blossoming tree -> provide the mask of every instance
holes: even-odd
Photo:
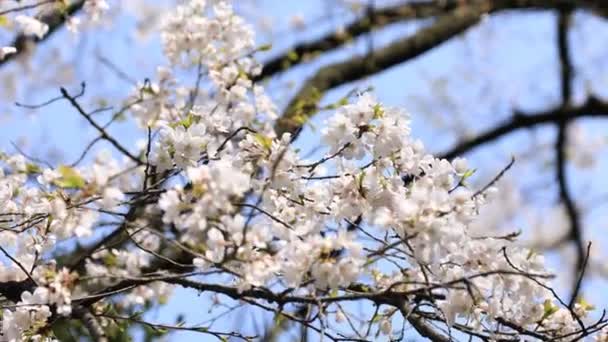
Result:
[[[477,339],[488,341],[548,340],[573,341],[592,337],[604,341],[608,317],[590,317],[594,307],[576,294],[581,284],[570,298],[561,298],[554,289],[553,276],[545,267],[543,255],[516,244],[517,233],[494,235],[470,227],[483,224],[478,211],[502,195],[496,184],[514,161],[485,186],[468,185],[475,169],[460,157],[446,159],[433,156],[411,131],[408,112],[379,103],[371,91],[355,91],[321,109],[332,112],[319,135],[326,152],[321,158],[309,158],[293,146],[314,97],[314,86],[289,105],[290,115],[282,116],[260,80],[264,70],[255,56],[269,46],[256,46],[252,29],[227,0],[187,0],[163,15],[160,37],[167,63],[159,66],[156,77],[138,83],[109,122],[101,122],[84,101],[89,85],[83,83],[79,89],[59,88],[57,97],[34,107],[43,111],[49,103],[64,101],[95,130],[98,136],[83,149],[81,158],[70,164],[50,165],[21,153],[2,153],[0,175],[0,293],[5,299],[2,304],[2,339],[9,341],[69,340],[70,333],[99,341],[118,340],[140,325],[156,336],[175,330],[188,330],[221,340],[261,340],[269,337],[211,323],[197,326],[148,320],[141,312],[162,305],[177,286],[212,295],[211,301],[194,297],[220,318],[240,306],[274,315],[277,326],[299,327],[311,338],[340,341],[401,340],[414,334],[436,341]],[[76,32],[82,23],[75,13],[83,7],[87,21],[99,20],[110,8],[104,0],[44,1],[34,6],[50,6],[49,12],[37,17],[25,15],[27,5],[19,4],[2,14],[20,34],[14,44],[1,47],[0,59],[7,60],[20,53],[26,44],[44,39],[63,22]],[[108,132],[108,127],[125,115],[138,126],[144,143],[132,147]],[[90,156],[93,144],[105,142],[114,150]],[[196,73],[195,85],[179,81],[184,73]]]

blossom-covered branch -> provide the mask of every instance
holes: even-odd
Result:
[[[125,94],[125,105],[104,126],[80,105],[87,93],[73,95],[62,87],[61,95],[95,131],[97,137],[83,147],[82,157],[71,165],[46,165],[19,153],[0,155],[0,249],[6,258],[0,266],[0,293],[7,299],[2,305],[2,337],[9,341],[62,339],[60,325],[75,321],[94,340],[107,341],[136,326],[162,333],[168,330],[186,330],[222,339],[254,340],[259,335],[209,324],[193,325],[152,322],[141,311],[162,305],[176,285],[211,296],[207,309],[230,313],[238,302],[251,309],[273,315],[279,324],[287,320],[313,334],[337,341],[372,341],[381,334],[393,339],[405,339],[406,328],[434,341],[451,341],[459,337],[507,341],[530,339],[575,341],[591,335],[605,340],[606,316],[591,320],[594,307],[580,298],[568,304],[556,292],[542,255],[515,244],[516,234],[505,236],[479,234],[470,227],[480,220],[479,212],[500,193],[493,183],[477,190],[468,183],[474,172],[463,158],[435,158],[412,133],[407,111],[381,104],[369,91],[349,95],[328,110],[332,111],[320,133],[324,156],[311,160],[295,147],[293,134],[276,129],[278,109],[261,84],[253,81],[262,73],[252,29],[226,0],[189,0],[165,15],[160,36],[167,63],[158,67],[157,76],[136,85],[130,94]],[[119,114],[127,114],[140,131],[142,143],[131,147],[108,130]],[[90,146],[101,139],[119,153],[91,151]],[[464,29],[466,24],[447,16],[436,22]],[[463,22],[479,20],[479,12],[459,12]],[[353,304],[368,306],[371,318],[361,318]],[[178,75],[191,72],[197,77],[193,85],[181,81]]]

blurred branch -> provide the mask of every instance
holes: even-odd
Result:
[[[18,12],[32,9],[57,1],[55,0],[43,0],[36,3],[24,5],[19,5],[19,6],[0,11],[0,15],[5,15],[12,12]]]
[[[326,66],[318,70],[316,74],[307,80],[289,104],[284,114],[278,121],[276,127],[279,135],[285,132],[295,133],[316,111],[317,105],[325,91],[343,84],[358,80],[401,63],[406,60],[411,59],[435,47],[466,30],[474,24],[478,22],[483,12],[480,8],[463,7],[455,10],[449,14],[441,17],[432,25],[422,29],[413,35],[398,40],[381,49],[374,51],[371,56],[356,56],[346,61]]]
[[[433,17],[447,12],[457,7],[460,1],[449,0],[447,1],[434,1],[407,3],[365,12],[365,15],[351,23],[342,30],[337,30],[326,35],[318,39],[297,44],[287,51],[271,59],[265,63],[261,74],[254,79],[256,81],[269,77],[305,62],[319,54],[339,47],[351,41],[355,38],[397,22],[408,20],[416,20]]]
[[[580,215],[573,198],[568,188],[566,171],[567,163],[567,154],[566,150],[568,142],[568,137],[567,133],[568,125],[568,120],[563,119],[558,121],[558,133],[555,146],[556,154],[556,173],[559,190],[560,201],[564,204],[569,222],[570,229],[569,238],[575,245],[576,249],[576,273],[581,273],[584,271],[583,267],[583,261],[585,257],[585,250],[580,221]],[[568,8],[560,10],[557,21],[558,52],[560,65],[561,77],[561,95],[562,105],[567,108],[570,104],[572,89],[573,66],[571,61],[568,40],[568,31],[572,14],[572,10]],[[575,276],[572,295],[576,296],[580,286]]]
[[[402,38],[365,56],[355,56],[347,60],[323,67],[305,82],[288,105],[281,118],[277,121],[276,128],[279,135],[287,131],[296,135],[303,125],[318,109],[318,105],[325,91],[377,73],[414,58],[438,46],[444,42],[462,33],[476,24],[485,15],[505,10],[528,9],[551,9],[578,8],[588,10],[597,15],[608,17],[608,5],[592,0],[471,0],[458,2],[457,6],[450,2],[424,2],[425,6],[440,6],[433,10],[427,7],[420,12],[432,17],[431,13],[444,14],[437,17],[434,23],[418,31],[411,36]],[[326,52],[321,47],[332,49],[341,45],[331,34],[317,41],[301,44],[283,55],[271,60],[266,66],[260,79],[285,70],[277,65],[294,54],[298,56],[320,50]],[[358,35],[368,32],[372,29],[370,24],[366,32],[356,22],[348,26]],[[402,19],[412,18],[412,16],[403,15]],[[456,6],[449,12],[450,6]],[[399,20],[393,17],[393,23]],[[296,53],[300,48],[300,54]]]
[[[458,156],[471,151],[483,145],[499,139],[520,129],[533,127],[546,124],[554,124],[563,121],[569,121],[583,117],[608,117],[608,102],[604,102],[592,97],[586,103],[579,107],[572,108],[568,108],[561,105],[550,110],[536,113],[526,113],[516,112],[512,117],[488,130],[475,135],[475,137],[462,142],[451,149],[441,154],[441,158],[453,159]]]
[[[79,307],[74,310],[74,317],[79,319],[83,324],[89,333],[91,339],[95,342],[107,342],[109,341],[105,333],[104,328],[100,324],[95,316],[87,308]]]
[[[253,81],[258,81],[272,76],[315,58],[321,54],[340,47],[358,37],[392,24],[407,21],[434,18],[459,8],[486,8],[490,11],[497,11],[513,9],[528,10],[557,9],[565,6],[576,7],[588,10],[597,15],[608,17],[608,6],[602,5],[599,1],[587,0],[496,0],[435,0],[433,1],[425,1],[409,2],[387,7],[366,11],[364,15],[348,25],[342,30],[333,31],[317,39],[298,43],[288,50],[272,58],[265,63],[261,74],[255,77]]]
[[[35,36],[19,34],[10,45],[17,49],[16,53],[7,55],[3,60],[0,60],[0,66],[15,58],[28,50],[28,45],[32,43],[38,43],[50,38],[53,33],[63,26],[68,18],[78,12],[83,7],[85,0],[78,0],[63,8],[59,8],[49,13],[44,15],[40,18],[37,19],[48,25],[49,29],[46,35],[42,38],[38,38]]]

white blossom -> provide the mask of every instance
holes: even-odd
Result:
[[[13,54],[17,52],[17,50],[15,47],[11,46],[2,46],[4,47],[0,47],[0,60],[2,60],[7,56],[11,54]]]
[[[568,308],[554,304],[550,292],[528,273],[547,279],[543,256],[530,251],[505,238],[488,235],[483,211],[500,192],[497,186],[477,195],[464,181],[471,173],[468,162],[460,157],[448,162],[427,152],[422,142],[412,137],[408,112],[379,103],[369,91],[341,101],[332,108],[320,134],[326,156],[317,162],[306,160],[302,152],[293,147],[291,134],[281,134],[273,129],[279,107],[254,79],[262,70],[254,55],[254,31],[235,12],[230,1],[189,0],[164,14],[160,37],[168,65],[159,66],[153,79],[136,85],[128,97],[125,112],[150,137],[127,149],[139,152],[120,161],[109,151],[101,151],[77,166],[41,167],[20,154],[0,154],[0,245],[16,259],[0,265],[0,281],[17,281],[29,284],[2,313],[2,338],[17,342],[42,333],[52,317],[72,318],[83,299],[99,297],[98,310],[134,310],[162,302],[170,295],[177,269],[193,270],[192,277],[217,276],[223,283],[200,282],[234,298],[248,290],[248,301],[260,293],[280,305],[285,297],[308,303],[327,301],[317,315],[333,314],[337,323],[350,319],[345,309],[333,305],[339,295],[347,299],[377,291],[376,302],[398,293],[400,309],[416,304],[418,293],[434,297],[428,311],[451,328],[464,324],[479,331],[505,320],[532,331],[547,331],[558,336],[578,331],[578,323]],[[36,19],[19,14],[15,19],[24,33],[43,38],[50,28]],[[86,0],[84,10],[93,22],[110,9],[105,0]],[[376,322],[378,334],[391,335],[393,311],[383,311]],[[91,249],[89,254],[66,261],[55,257],[66,245],[77,251]],[[195,88],[178,78],[193,69],[200,70],[203,86]],[[579,317],[587,316],[591,307],[581,302],[572,307]],[[77,32],[79,18],[69,17],[68,28]],[[6,46],[0,50],[0,59],[17,50]],[[133,283],[112,295],[114,287],[124,281]],[[173,265],[163,271],[153,268],[161,262]],[[597,335],[597,341],[606,341],[605,330]],[[554,213],[561,223],[563,210]],[[107,318],[101,325],[116,324]]]
[[[38,39],[42,39],[46,34],[48,32],[49,28],[47,24],[36,19],[35,18],[23,15],[18,15],[15,19],[15,21],[21,28],[24,34],[29,35],[35,35]]]

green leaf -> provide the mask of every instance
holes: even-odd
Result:
[[[284,319],[284,317],[283,315],[279,313],[280,314],[275,315],[274,321],[275,325],[275,327],[280,327]]]
[[[298,60],[299,58],[298,53],[292,50],[287,53],[287,57],[289,61],[294,62]]]
[[[262,45],[256,49],[258,50],[256,51],[268,51],[272,49],[272,44],[270,43]]]
[[[116,266],[118,263],[118,259],[115,254],[109,253],[102,258],[104,264],[109,267]]]
[[[56,170],[60,173],[61,177],[53,182],[57,186],[63,188],[70,188],[79,189],[83,188],[86,184],[84,179],[78,172],[78,171],[73,168],[63,165],[62,165]]]
[[[476,171],[476,169],[470,169],[468,170],[464,173],[462,177],[462,181],[466,180],[467,179],[473,175]]]
[[[104,98],[99,98],[97,101],[97,105],[100,107],[104,107],[108,106],[108,100]]]
[[[272,139],[264,135],[257,133],[255,133],[254,136],[255,140],[264,148],[267,150],[270,150],[272,145]]]
[[[193,115],[190,113],[189,113],[186,118],[185,118],[180,122],[185,129],[187,129],[192,126],[193,122]]]
[[[155,329],[158,334],[163,335],[168,333],[170,331],[166,328],[157,328]]]
[[[69,3],[68,0],[61,0],[58,5],[58,9],[63,16],[69,15],[68,14]]]
[[[380,104],[377,104],[373,106],[374,115],[373,118],[375,119],[379,119],[383,117],[384,115],[384,110]]]
[[[32,163],[27,163],[26,166],[26,170],[25,170],[27,174],[37,174],[42,172],[41,168],[37,165]]]
[[[301,125],[306,123],[308,120],[308,116],[304,114],[296,114],[298,115],[294,115],[292,119],[294,123]]]
[[[187,130],[190,126],[191,127],[194,122],[194,115],[191,113],[189,113],[186,117],[177,122],[172,123],[171,122],[170,127],[175,128],[181,125],[182,126]]]
[[[123,110],[122,112],[117,113],[114,117],[113,117],[116,122],[125,122],[127,119],[127,117]]]
[[[356,176],[356,181],[359,192],[363,195],[364,191],[363,182],[366,175],[366,172],[364,171],[362,172]]]
[[[550,316],[559,310],[559,308],[555,305],[553,303],[550,299],[546,299],[543,304],[544,313],[543,314],[543,318],[541,319],[544,319]]]
[[[153,88],[149,85],[146,85],[141,88],[141,91],[143,94],[156,95],[156,93]]]
[[[134,312],[129,316],[130,319],[134,319],[138,320],[141,319],[142,316],[144,312],[139,310]]]
[[[9,25],[9,21],[7,17],[3,15],[0,15],[0,27],[5,27]]]
[[[583,298],[582,297],[577,300],[577,304],[579,304],[583,310],[588,311],[590,311],[595,310],[595,306],[592,304],[588,302]]]
[[[349,102],[348,98],[346,97],[341,98],[338,102],[338,105],[343,106],[348,104]]]

